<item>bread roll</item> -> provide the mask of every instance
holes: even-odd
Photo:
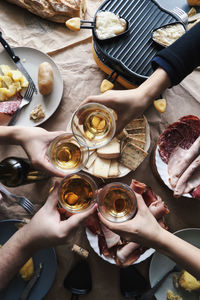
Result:
[[[61,23],[65,23],[66,20],[75,17],[79,17],[83,20],[86,9],[85,0],[6,0],[9,2],[17,5],[23,8],[24,8],[30,12],[43,18],[46,19],[56,22]]]

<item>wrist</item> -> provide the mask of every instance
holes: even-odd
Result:
[[[146,105],[147,106],[148,106],[157,98],[161,95],[163,91],[169,87],[170,87],[171,83],[170,79],[166,71],[159,67],[148,79],[139,86],[139,90],[143,95],[144,101]]]

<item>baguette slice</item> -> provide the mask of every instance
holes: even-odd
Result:
[[[109,173],[109,171],[111,160],[105,159],[98,157],[97,157],[94,162],[93,167],[93,174],[98,177],[100,177],[107,178]]]
[[[88,170],[92,165],[94,161],[97,157],[97,155],[96,151],[92,153],[89,157],[87,164],[85,166]]]
[[[119,164],[117,160],[116,159],[112,159],[114,160],[111,160],[110,169],[109,167],[109,172],[108,176],[110,177],[117,176],[120,174],[119,169]]]
[[[119,157],[120,153],[120,144],[119,142],[115,137],[112,141],[105,146],[98,149],[97,150],[97,155],[102,158],[110,159]]]
[[[137,146],[132,143],[128,142],[124,148],[121,154],[119,161],[125,166],[132,170],[136,170],[136,169],[143,161],[147,155],[147,154],[144,150]]]

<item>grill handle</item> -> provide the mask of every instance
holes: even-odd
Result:
[[[108,77],[108,78],[103,80],[100,87],[100,92],[103,93],[109,90],[112,90],[114,87],[114,83],[118,76],[118,75],[114,70]]]

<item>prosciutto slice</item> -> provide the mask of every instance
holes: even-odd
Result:
[[[101,223],[102,232],[103,232],[105,239],[108,249],[113,247],[119,243],[120,241],[120,236],[115,233],[114,232],[110,230]]]

